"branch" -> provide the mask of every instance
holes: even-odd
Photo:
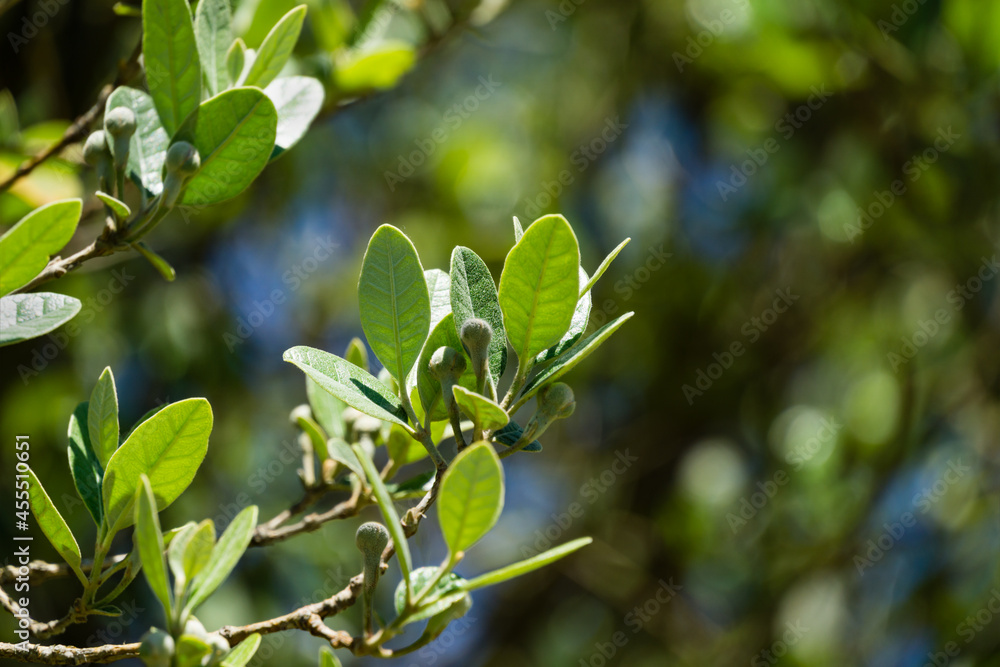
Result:
[[[28,663],[38,663],[52,665],[80,665],[90,663],[106,663],[138,656],[139,644],[135,643],[119,645],[107,645],[89,648],[84,648],[62,645],[45,646],[34,644],[15,644],[0,642],[0,657]]]

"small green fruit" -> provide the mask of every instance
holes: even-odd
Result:
[[[155,627],[149,630],[142,638],[139,650],[139,656],[148,667],[169,667],[174,653],[174,639],[167,633]]]

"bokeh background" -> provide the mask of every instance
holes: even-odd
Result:
[[[1000,665],[1000,265],[1000,4],[991,0],[562,0],[483,3],[474,21],[424,55],[395,86],[325,117],[238,200],[197,214],[169,218],[149,240],[179,271],[168,285],[138,257],[119,256],[62,279],[56,289],[82,298],[92,314],[79,336],[38,340],[2,350],[0,434],[31,433],[36,469],[85,544],[93,528],[73,493],[64,455],[67,418],[108,364],[117,376],[124,424],[164,401],[205,395],[217,416],[208,456],[190,490],[162,516],[165,527],[210,516],[223,525],[247,501],[271,517],[300,495],[299,480],[280,455],[296,443],[288,412],[306,399],[301,372],[280,360],[285,348],[306,343],[339,353],[360,330],[355,283],[367,238],[381,222],[400,226],[414,240],[425,266],[445,268],[453,244],[472,246],[498,275],[513,239],[511,220],[560,211],[573,223],[590,271],[626,235],[633,240],[595,289],[594,322],[634,309],[636,316],[567,380],[577,392],[577,413],[544,436],[544,452],[507,460],[507,507],[499,526],[458,568],[471,575],[576,536],[593,535],[596,543],[573,557],[523,579],[477,593],[471,613],[428,649],[393,662],[400,665]],[[108,0],[69,2],[17,53],[0,44],[0,170],[44,146],[91,104],[98,88],[137,42],[138,20],[114,15]],[[199,614],[209,629],[268,618],[339,590],[361,567],[352,536],[359,518],[273,547],[251,550],[234,576]],[[5,226],[43,201],[92,192],[94,179],[72,150],[0,199]],[[71,630],[65,644],[135,641],[157,619],[154,599],[141,578],[124,597],[126,616]],[[321,641],[299,632],[266,637],[257,664],[314,665]],[[323,38],[314,18],[337,4],[313,0],[298,67],[324,76]],[[33,589],[33,609],[43,618],[59,616],[76,594],[68,581]],[[429,37],[406,4],[375,35],[423,45]],[[253,47],[256,12],[281,14],[292,2],[243,0],[236,14]],[[444,551],[431,520],[413,541],[418,563],[437,564]],[[1,34],[17,33],[41,3],[20,0],[0,17]],[[3,446],[3,498],[12,499],[13,447]],[[398,572],[392,566],[378,602],[385,615]],[[357,631],[360,612],[353,608],[330,625]],[[96,234],[99,219],[82,224],[78,244]],[[2,534],[11,535],[12,512],[0,512]],[[242,337],[239,325],[256,311],[252,333]]]

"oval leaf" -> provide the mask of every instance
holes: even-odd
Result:
[[[358,290],[362,328],[376,357],[397,381],[402,385],[419,355],[429,331],[430,317],[430,301],[420,260],[412,243],[401,231],[390,225],[381,225],[371,239],[364,257]]]
[[[317,79],[304,76],[293,76],[277,79],[267,86],[265,92],[272,101],[277,111],[277,126],[275,144],[271,159],[273,159],[298,142],[304,135],[322,107],[324,99],[324,89]]]
[[[142,16],[143,34],[143,61],[149,90],[161,122],[168,135],[172,135],[182,124],[188,116],[198,108],[201,98],[202,82],[201,69],[190,9],[186,0],[143,0]]]
[[[131,139],[127,167],[127,173],[133,181],[151,195],[159,194],[162,190],[162,173],[170,138],[162,124],[151,96],[137,89],[122,86],[115,89],[109,97],[106,106],[106,112],[118,107],[127,107],[135,114],[137,123],[136,130]]]
[[[111,458],[105,473],[103,488],[104,509],[108,526],[114,532],[130,525],[133,519],[132,505],[140,474],[148,475],[160,511],[174,501],[189,485],[206,454],[213,421],[212,409],[205,398],[193,398],[174,403],[164,408],[137,427]]]
[[[128,205],[106,193],[99,191],[95,192],[95,194],[103,203],[107,205],[119,220],[126,220],[131,214],[131,210]]]
[[[44,489],[34,472],[29,466],[27,473],[28,477],[29,504],[40,529],[59,554],[67,563],[81,582],[86,586],[87,580],[81,569],[81,554],[80,549],[70,529]]]
[[[283,356],[284,360],[297,366],[325,390],[357,410],[373,417],[406,426],[406,414],[401,402],[383,383],[358,367],[337,356],[318,349],[302,346],[287,349]]]
[[[136,528],[133,534],[133,541],[138,552],[143,571],[153,592],[163,606],[167,619],[172,617],[172,599],[168,580],[164,555],[164,541],[155,505],[156,501],[147,476],[141,475],[135,501],[135,522]]]
[[[243,509],[232,521],[218,540],[204,569],[192,580],[190,597],[185,608],[185,615],[191,613],[213,593],[230,574],[250,543],[257,523],[258,506],[252,505]]]
[[[200,153],[201,166],[185,187],[182,203],[191,206],[213,204],[232,198],[248,187],[264,168],[272,152],[276,135],[277,115],[273,102],[258,88],[233,88],[206,101],[178,132],[177,136],[191,142]]]
[[[38,208],[24,217],[0,238],[0,295],[4,295],[26,284],[45,268],[50,256],[62,249],[71,239],[79,221],[82,209],[82,202],[79,198],[51,203]]]
[[[231,27],[232,16],[228,0],[199,0],[195,13],[194,28],[198,51],[206,83],[211,94],[215,94],[227,88],[230,82],[227,66],[227,52],[233,41],[233,35]]]
[[[439,269],[428,269],[424,273],[427,285],[431,307],[431,316],[430,327],[432,331],[436,326],[447,314],[451,313],[451,280],[449,274]]]
[[[558,343],[537,355],[535,360],[536,364],[548,361],[559,356],[574,345],[586,330],[592,306],[592,296],[588,289],[578,300],[573,315],[569,329],[563,336]],[[579,270],[581,284],[588,283],[588,276],[581,266]]]
[[[300,5],[283,16],[274,26],[261,44],[255,59],[247,73],[243,85],[264,88],[276,78],[289,59],[300,34],[306,11],[306,5]]]
[[[488,322],[494,331],[489,347],[489,365],[493,383],[495,388],[506,367],[507,355],[507,340],[496,286],[485,262],[472,250],[459,246],[454,249],[451,259],[451,308],[454,315],[456,330],[460,335],[461,325],[468,319],[479,318]]]
[[[483,429],[494,430],[505,426],[509,421],[509,417],[502,407],[493,401],[481,395],[460,386],[453,386],[454,397],[462,411]]]
[[[503,472],[497,455],[489,445],[481,442],[466,449],[454,459],[444,476],[439,494],[438,507],[439,519],[443,536],[452,556],[465,551],[481,538],[494,526],[500,515],[504,500]]]
[[[581,289],[581,299],[593,286],[603,275],[612,262],[631,240],[630,238],[626,238],[603,260],[594,274],[584,285]]]
[[[500,282],[499,299],[509,339],[517,354],[521,370],[526,371],[538,353],[559,342],[570,326],[580,290],[578,242],[567,221],[560,215],[549,215],[539,219],[531,225],[507,256]]]
[[[110,367],[106,367],[102,373],[90,396],[88,417],[89,441],[102,467],[106,467],[111,457],[118,448],[119,438],[118,402],[114,377]]]
[[[57,328],[74,317],[80,310],[82,306],[81,302],[75,298],[60,294],[42,292],[36,293],[9,295],[0,298],[0,346],[9,345],[41,336]]]

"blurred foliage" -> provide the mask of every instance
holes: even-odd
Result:
[[[202,394],[212,401],[218,420],[208,458],[190,491],[162,515],[169,527],[216,507],[217,526],[253,502],[269,517],[299,496],[288,410],[305,399],[300,373],[280,361],[281,351],[298,342],[338,351],[360,330],[354,284],[366,239],[381,222],[399,226],[423,249],[470,245],[498,272],[512,239],[511,220],[559,210],[574,224],[589,271],[626,234],[634,239],[595,290],[593,323],[635,309],[635,319],[571,376],[579,409],[551,432],[543,454],[510,458],[506,517],[461,571],[482,571],[581,534],[596,542],[570,560],[481,596],[467,619],[427,649],[397,663],[452,665],[845,665],[1000,665],[1000,502],[1000,303],[996,259],[1000,226],[1000,3],[977,0],[674,0],[525,2],[514,1],[487,25],[471,28],[416,65],[400,84],[318,125],[238,200],[159,228],[153,240],[179,272],[171,285],[132,257],[66,277],[60,289],[84,301],[82,334],[4,349],[0,426],[4,441],[31,433],[38,476],[70,489],[63,457],[66,419],[105,364],[116,369],[126,423],[156,403]],[[16,56],[5,49],[0,66],[3,165],[43,146],[91,103],[99,86],[136,41],[137,21],[112,14],[110,0],[67,3]],[[264,619],[339,589],[361,564],[349,546],[354,526],[335,524],[262,553],[251,550],[232,579],[202,611],[206,627]],[[0,200],[5,224],[41,201],[80,195],[93,179],[71,151]],[[153,601],[147,588],[132,586],[140,622],[93,625],[66,635],[66,643],[135,639],[148,627]],[[286,634],[264,638],[263,664],[316,665],[317,639]],[[303,36],[305,64],[313,44],[338,42],[337,2],[314,1],[333,18],[319,25],[311,8]],[[52,585],[33,590],[33,609],[44,618],[64,610],[74,591]],[[381,36],[413,45],[413,13],[391,13]],[[4,36],[38,9],[35,0],[22,0],[0,17]],[[413,544],[417,560],[441,559],[440,540],[428,529]],[[53,497],[74,527],[86,525],[86,511]],[[377,68],[404,67],[404,57],[385,49]],[[251,34],[257,18],[251,3],[238,8]],[[423,255],[426,267],[447,267],[447,256]],[[120,294],[110,292],[114,275],[128,279]],[[21,133],[9,130],[14,101]],[[287,3],[261,3],[280,15]]]

